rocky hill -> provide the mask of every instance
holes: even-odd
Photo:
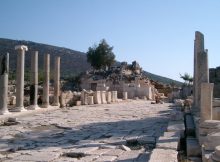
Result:
[[[51,71],[53,71],[53,64],[55,56],[60,56],[61,58],[61,76],[63,77],[67,77],[76,75],[82,72],[84,72],[90,68],[90,64],[87,63],[86,54],[82,52],[77,51],[66,48],[60,47],[44,44],[21,40],[15,40],[0,38],[0,55],[9,52],[10,56],[10,71],[15,71],[16,67],[16,62],[17,54],[15,50],[14,49],[16,45],[21,45],[19,44],[27,45],[29,50],[26,52],[25,59],[25,69],[26,71],[30,70],[31,54],[30,56],[31,51],[33,51],[37,50],[39,53],[39,71],[43,69],[43,56],[46,52],[47,53],[51,54]],[[177,85],[181,84],[182,83],[168,78],[163,77],[147,72],[143,73],[150,79],[166,84],[171,84],[169,83],[173,82]]]

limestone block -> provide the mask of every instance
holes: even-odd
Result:
[[[16,96],[11,96],[10,99],[10,103],[9,101],[10,105],[15,105],[16,103]]]
[[[162,136],[160,137],[159,138],[157,142],[156,147],[156,148],[167,149],[171,149],[176,150],[178,149],[179,139],[181,138],[177,137],[170,137]]]
[[[93,96],[88,96],[88,105],[93,105],[94,104],[93,100]]]
[[[211,156],[211,158],[213,161],[214,162],[219,162],[220,160],[220,145],[218,146],[216,146],[215,151]]]
[[[200,120],[204,121],[205,120],[211,120],[212,118],[212,106],[213,92],[214,84],[212,83],[202,83],[201,86],[201,93],[200,108],[201,108],[200,115]]]
[[[208,150],[214,150],[216,146],[220,145],[220,132],[216,132],[218,133],[213,133],[209,134],[204,142],[205,149]]]
[[[149,162],[178,162],[177,156],[178,152],[176,150],[168,149],[163,149],[157,148],[153,150],[149,160]]]
[[[127,92],[123,92],[123,100],[127,100],[128,96]]]
[[[200,135],[206,136],[207,135],[214,132],[219,131],[220,133],[220,121],[218,120],[207,120],[201,123],[200,124],[199,129]]]
[[[76,101],[76,106],[80,106],[81,105],[81,101]]]
[[[113,91],[111,92],[112,94],[112,101],[113,103],[117,101],[117,91]]]
[[[215,120],[220,120],[220,107],[213,107],[212,112],[212,119]]]
[[[106,91],[101,91],[101,102],[102,104],[106,104],[107,103],[106,98]]]
[[[107,92],[107,103],[110,104],[111,102],[111,92]]]
[[[94,96],[94,103],[97,104],[101,104],[101,95],[100,91],[95,91]]]

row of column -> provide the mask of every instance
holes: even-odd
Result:
[[[23,100],[24,102],[24,71],[25,51],[29,50],[28,49],[27,46],[21,45],[17,46],[15,46],[15,50],[19,51],[18,52],[17,58],[16,79],[16,107],[12,110],[19,112],[23,111],[27,111],[24,107]],[[1,56],[0,61],[0,114],[5,114],[9,113],[8,110],[7,106],[8,94],[8,85],[9,63],[9,55],[8,53],[5,55]],[[39,108],[38,103],[37,105],[38,95],[38,51],[34,51],[31,56],[31,78],[30,83],[31,81],[30,90],[30,105],[28,109],[34,110]],[[50,72],[50,56],[49,54],[45,54],[44,59],[44,71],[43,94],[43,103],[42,107],[44,108],[48,108],[49,106],[49,94]],[[60,57],[56,57],[55,59],[54,70],[54,97],[53,106],[59,106],[60,83]]]

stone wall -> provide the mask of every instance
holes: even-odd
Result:
[[[213,94],[214,98],[220,98],[220,66],[215,68],[210,68],[209,71],[209,77],[210,83],[214,83],[214,89]]]

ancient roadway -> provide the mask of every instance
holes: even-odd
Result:
[[[23,117],[18,117],[18,123],[14,125],[6,124],[1,124],[0,129],[0,161],[11,162],[30,161],[47,161],[60,162],[83,161],[87,162],[92,161],[98,161],[102,162],[107,161],[118,161],[124,162],[137,161],[141,162],[148,161],[159,137],[162,136],[167,129],[168,123],[170,119],[170,112],[173,111],[171,105],[167,103],[161,104],[151,104],[150,101],[138,100],[130,100],[112,104],[77,106],[69,108],[58,109],[51,111],[35,113],[31,115],[27,115]]]

